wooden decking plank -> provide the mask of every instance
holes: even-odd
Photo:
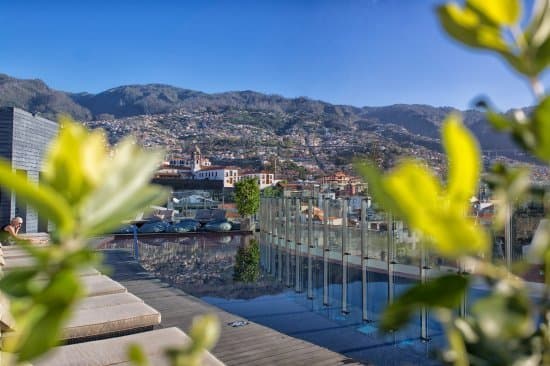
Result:
[[[241,341],[248,344],[247,349],[252,350],[263,347],[264,345],[275,346],[273,345],[293,344],[297,344],[291,341],[293,340],[283,339],[278,339],[274,340],[273,337],[255,337],[251,338],[246,338]],[[224,342],[222,346],[214,348],[221,353],[229,357],[234,354],[242,353],[242,350],[235,346],[240,343],[230,343]]]
[[[305,364],[306,360],[309,365],[312,356],[316,354],[320,357],[324,358],[331,357],[334,352],[326,350],[331,354],[324,354],[323,349],[320,349],[314,345],[310,345],[302,348],[295,348],[280,352],[276,354],[265,357],[263,355],[254,359],[238,359],[243,364],[254,361],[259,363],[258,364],[275,361],[281,364],[292,364],[294,365],[302,363]],[[305,358],[299,356],[303,356],[307,356]]]
[[[230,327],[227,323],[245,318],[224,311],[147,274],[137,263],[130,260],[124,260],[129,254],[122,251],[111,250],[105,255],[114,271],[112,277],[117,280],[132,293],[141,298],[149,305],[161,312],[162,319],[161,328],[176,326],[187,332],[195,316],[207,314],[216,314],[220,320],[222,329],[220,338],[212,353],[228,366],[235,365],[310,365],[314,364],[325,365],[361,365],[353,362],[345,356],[308,342],[285,335],[267,327],[251,322],[247,325],[242,327]]]
[[[248,331],[245,333],[233,335],[226,340],[224,336],[225,334],[221,336],[224,337],[223,341],[220,345],[222,344],[227,347],[234,349],[236,345],[238,345],[243,342],[259,343],[264,341],[269,342],[276,343],[280,343],[284,342],[288,340],[295,341],[296,339],[288,337],[281,337],[277,335],[273,335],[272,333],[267,333],[263,330],[259,330],[257,331]],[[304,342],[293,342],[296,344]]]
[[[275,344],[267,342],[263,342],[255,345],[248,344],[245,350],[238,350],[241,352],[220,353],[220,357],[223,357],[224,360],[228,362],[234,361],[238,361],[243,364],[253,360],[269,359],[271,357],[276,357],[280,360],[282,355],[292,352],[303,352],[303,349],[309,348],[311,345],[297,345],[292,342],[284,342]]]

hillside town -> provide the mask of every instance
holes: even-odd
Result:
[[[85,122],[89,128],[102,128],[107,132],[110,142],[114,143],[129,134],[133,134],[141,145],[152,148],[164,148],[167,152],[167,162],[161,175],[173,173],[170,169],[186,174],[177,161],[182,157],[190,162],[197,146],[203,157],[208,156],[201,164],[202,173],[194,174],[193,179],[212,179],[214,172],[207,174],[204,169],[217,166],[232,167],[233,172],[238,169],[252,173],[267,171],[273,174],[273,181],[297,182],[317,180],[340,171],[353,176],[353,162],[359,159],[369,159],[385,170],[392,167],[402,158],[414,158],[426,162],[443,180],[446,175],[446,161],[440,149],[439,140],[413,134],[401,127],[389,124],[370,124],[368,128],[361,128],[353,124],[348,128],[325,128],[320,121],[312,120],[292,121],[293,116],[281,112],[258,111],[253,113],[245,110],[217,111],[206,108],[197,108],[192,110],[186,109],[164,114],[135,116],[123,118],[112,118]],[[545,183],[550,177],[550,170],[545,166],[531,162],[520,161],[494,152],[484,154],[484,165],[487,170],[494,161],[503,161],[526,165],[532,170],[532,177],[535,182]],[[278,120],[285,128],[276,129],[266,124],[266,120]]]

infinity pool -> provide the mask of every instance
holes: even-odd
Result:
[[[217,307],[291,336],[311,342],[365,363],[380,365],[438,365],[433,356],[436,348],[443,346],[444,338],[440,326],[428,315],[427,332],[430,341],[422,341],[420,337],[420,315],[406,329],[387,334],[379,333],[378,320],[388,301],[388,296],[396,296],[413,283],[414,279],[393,275],[391,281],[386,273],[366,271],[366,304],[363,304],[362,269],[350,265],[343,269],[340,263],[325,263],[319,258],[307,258],[301,254],[282,252],[275,260],[275,271],[272,264],[265,263],[265,251],[274,250],[264,245],[259,246],[259,263],[250,264],[250,256],[241,248],[249,248],[248,237],[237,235],[229,236],[212,235],[204,237],[152,238],[140,238],[138,248],[140,262],[145,269],[167,282]],[[236,262],[239,272],[245,273],[245,279],[252,282],[240,282],[241,276],[236,274]]]

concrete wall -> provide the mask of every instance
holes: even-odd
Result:
[[[58,129],[58,123],[36,116],[17,108],[7,107],[0,109],[0,156],[5,159],[10,160],[12,164],[12,168],[32,181],[38,183],[43,157],[49,143],[53,137],[57,135]],[[24,224],[21,231],[30,233],[39,231],[39,220],[35,211],[17,199],[14,194],[2,191],[0,199],[0,225],[7,224],[12,216],[23,216]],[[40,227],[45,227],[42,222]]]

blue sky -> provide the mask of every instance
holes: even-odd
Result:
[[[498,59],[486,53],[463,48],[447,38],[437,24],[433,8],[440,0],[219,0],[162,0],[154,1],[126,0],[38,1],[24,0],[12,1],[2,0],[0,4],[0,71],[16,77],[42,79],[52,87],[60,90],[98,92],[121,84],[162,83],[208,92],[248,90],[280,94],[288,97],[305,96],[334,103],[362,106],[401,103],[418,103],[466,108],[475,96],[486,95],[500,108],[528,105],[534,102],[526,84]]]

